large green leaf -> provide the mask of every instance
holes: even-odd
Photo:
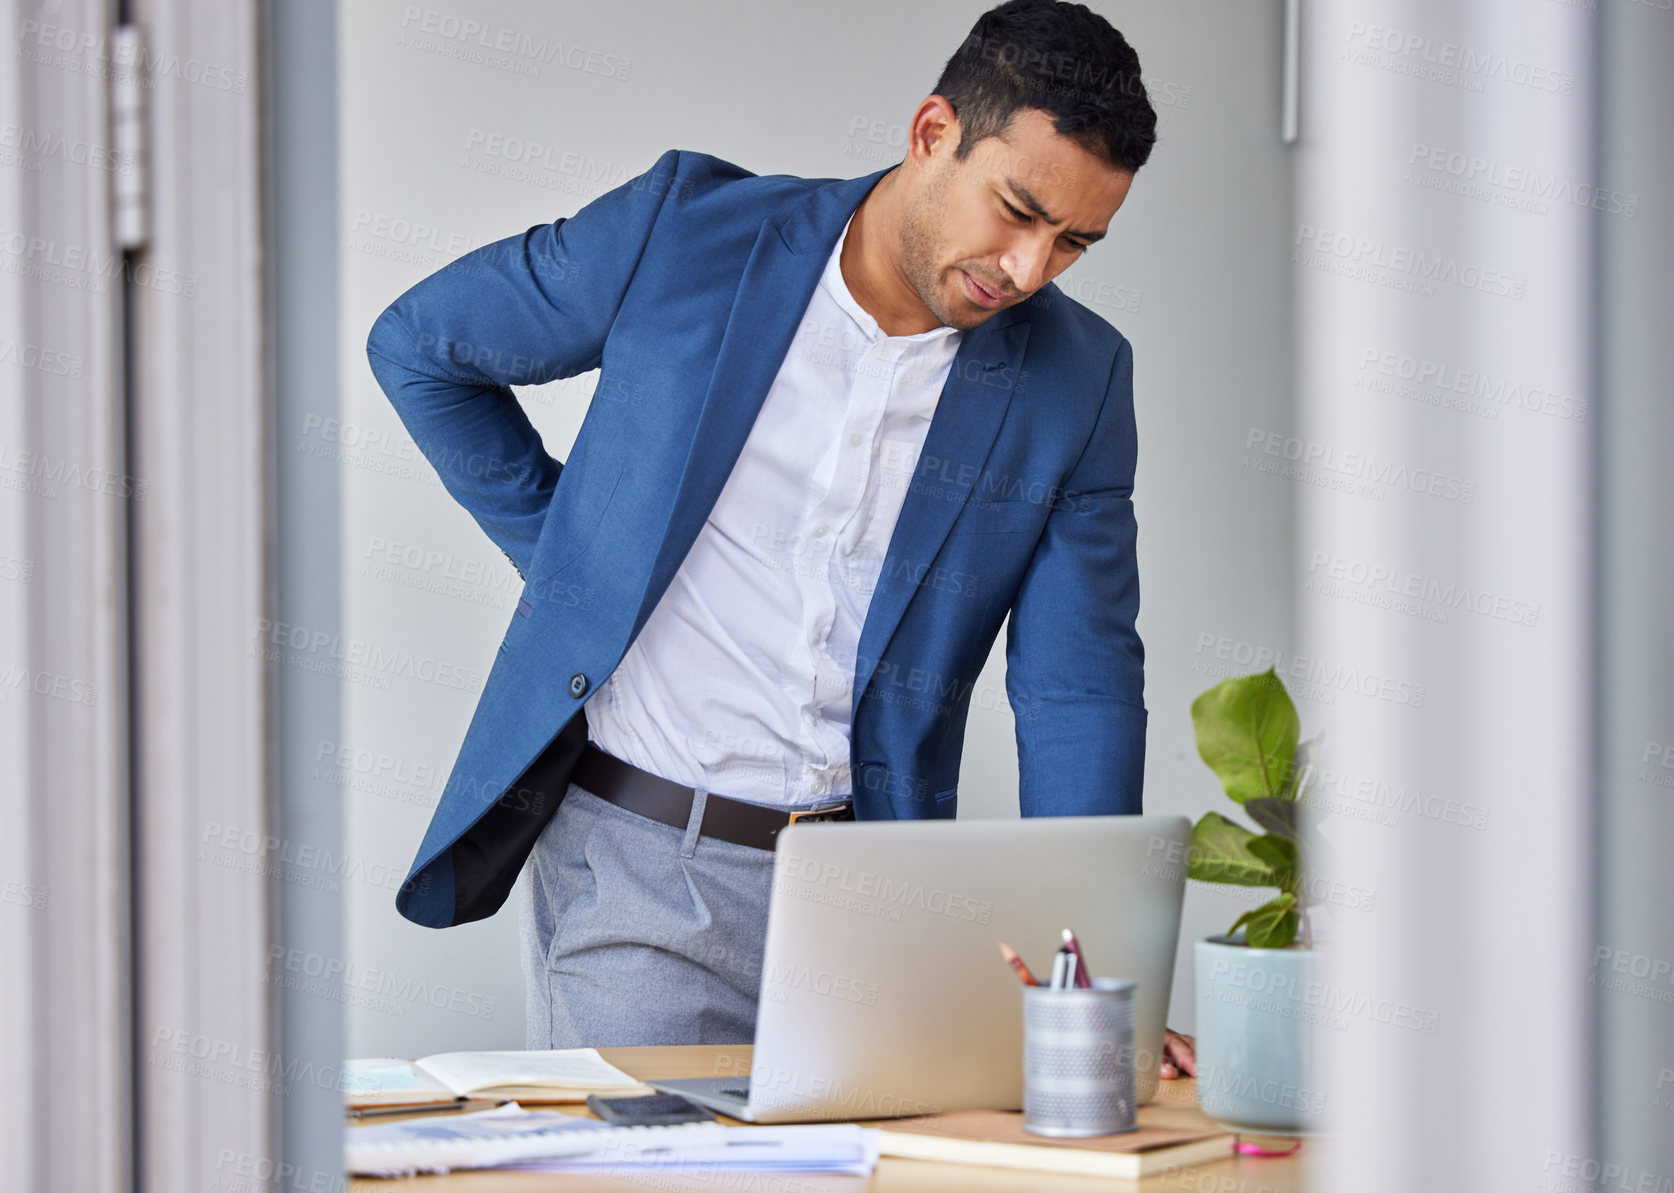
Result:
[[[1295,895],[1285,892],[1269,902],[1247,912],[1238,918],[1229,930],[1228,936],[1244,926],[1246,943],[1256,948],[1285,948],[1295,939],[1299,924]]]
[[[1250,886],[1280,886],[1279,875],[1249,850],[1255,834],[1215,812],[1207,812],[1194,827],[1188,862],[1188,877],[1202,881]]]
[[[1299,735],[1299,719],[1291,699],[1271,667],[1262,674],[1226,679],[1201,694],[1192,704],[1191,713],[1199,754],[1220,778],[1228,796],[1240,804],[1255,797],[1280,797],[1287,790]]]
[[[1277,886],[1288,889],[1294,885],[1299,863],[1299,851],[1296,842],[1271,834],[1251,838],[1247,845],[1250,853],[1274,872]]]

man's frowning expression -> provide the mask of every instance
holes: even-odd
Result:
[[[963,329],[977,327],[998,311],[1028,298],[1079,258],[1106,233],[1110,220],[1126,198],[1133,177],[1053,130],[1052,117],[1037,108],[1020,110],[1002,133],[979,140],[963,162],[953,156],[960,129],[945,101],[933,95],[919,106],[902,171],[904,185],[897,266],[903,280],[941,324]]]

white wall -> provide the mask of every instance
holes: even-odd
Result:
[[[342,402],[340,423],[285,428],[281,449],[335,455],[342,479],[343,653],[357,643],[484,676],[519,589],[509,566],[418,459],[366,366],[362,346],[372,319],[402,290],[464,250],[570,213],[674,147],[710,152],[760,172],[849,178],[900,160],[890,142],[985,4],[919,0],[908,6],[874,0],[831,7],[759,2],[555,4],[532,0],[455,1],[434,8],[392,0],[356,0],[341,11]],[[1201,689],[1257,651],[1290,651],[1290,485],[1244,466],[1249,435],[1290,425],[1289,164],[1278,139],[1280,3],[1201,3],[1094,5],[1136,44],[1161,118],[1161,141],[1100,248],[1059,281],[1133,340],[1141,455],[1136,489],[1150,721],[1146,809],[1196,815],[1224,798],[1192,747],[1187,706]],[[488,921],[436,933],[401,920],[392,902],[470,718],[475,692],[374,671],[351,673],[345,685],[343,740],[316,747],[327,778],[344,748],[346,958],[351,986],[346,1047],[350,1055],[415,1055],[448,1048],[522,1046],[522,996],[513,905]],[[1016,815],[1016,767],[1012,720],[1003,695],[1003,638],[973,700],[961,800],[963,816]],[[591,377],[523,392],[550,451],[565,458],[585,410]],[[1216,891],[1190,891],[1183,941],[1226,927],[1242,905]],[[487,50],[502,34],[563,45],[554,59]],[[1190,1026],[1189,943],[1172,1021]],[[1304,705],[1305,729],[1323,716],[1323,707]],[[514,138],[528,165],[502,155]],[[461,37],[465,20],[487,31]]]

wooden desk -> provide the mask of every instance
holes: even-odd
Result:
[[[1234,1156],[1133,1182],[883,1157],[870,1177],[793,1173],[713,1173],[682,1176],[666,1172],[620,1175],[493,1172],[485,1170],[394,1181],[359,1177],[348,1184],[352,1193],[391,1193],[416,1187],[441,1193],[532,1193],[536,1190],[561,1189],[569,1193],[672,1193],[689,1190],[705,1193],[1036,1193],[1091,1193],[1095,1190],[1130,1190],[1140,1193],[1304,1193],[1302,1154],[1274,1159]],[[708,1076],[749,1072],[750,1046],[600,1048],[603,1058],[639,1080]],[[1164,1082],[1157,1098],[1140,1112],[1147,1120],[1174,1125],[1199,1125],[1206,1121],[1197,1108],[1194,1081]],[[588,1115],[584,1106],[551,1107]]]

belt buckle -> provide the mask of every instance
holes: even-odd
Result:
[[[795,824],[801,821],[818,822],[838,819],[838,814],[846,812],[850,814],[842,819],[852,819],[852,801],[845,801],[841,803],[788,813],[788,824]]]

